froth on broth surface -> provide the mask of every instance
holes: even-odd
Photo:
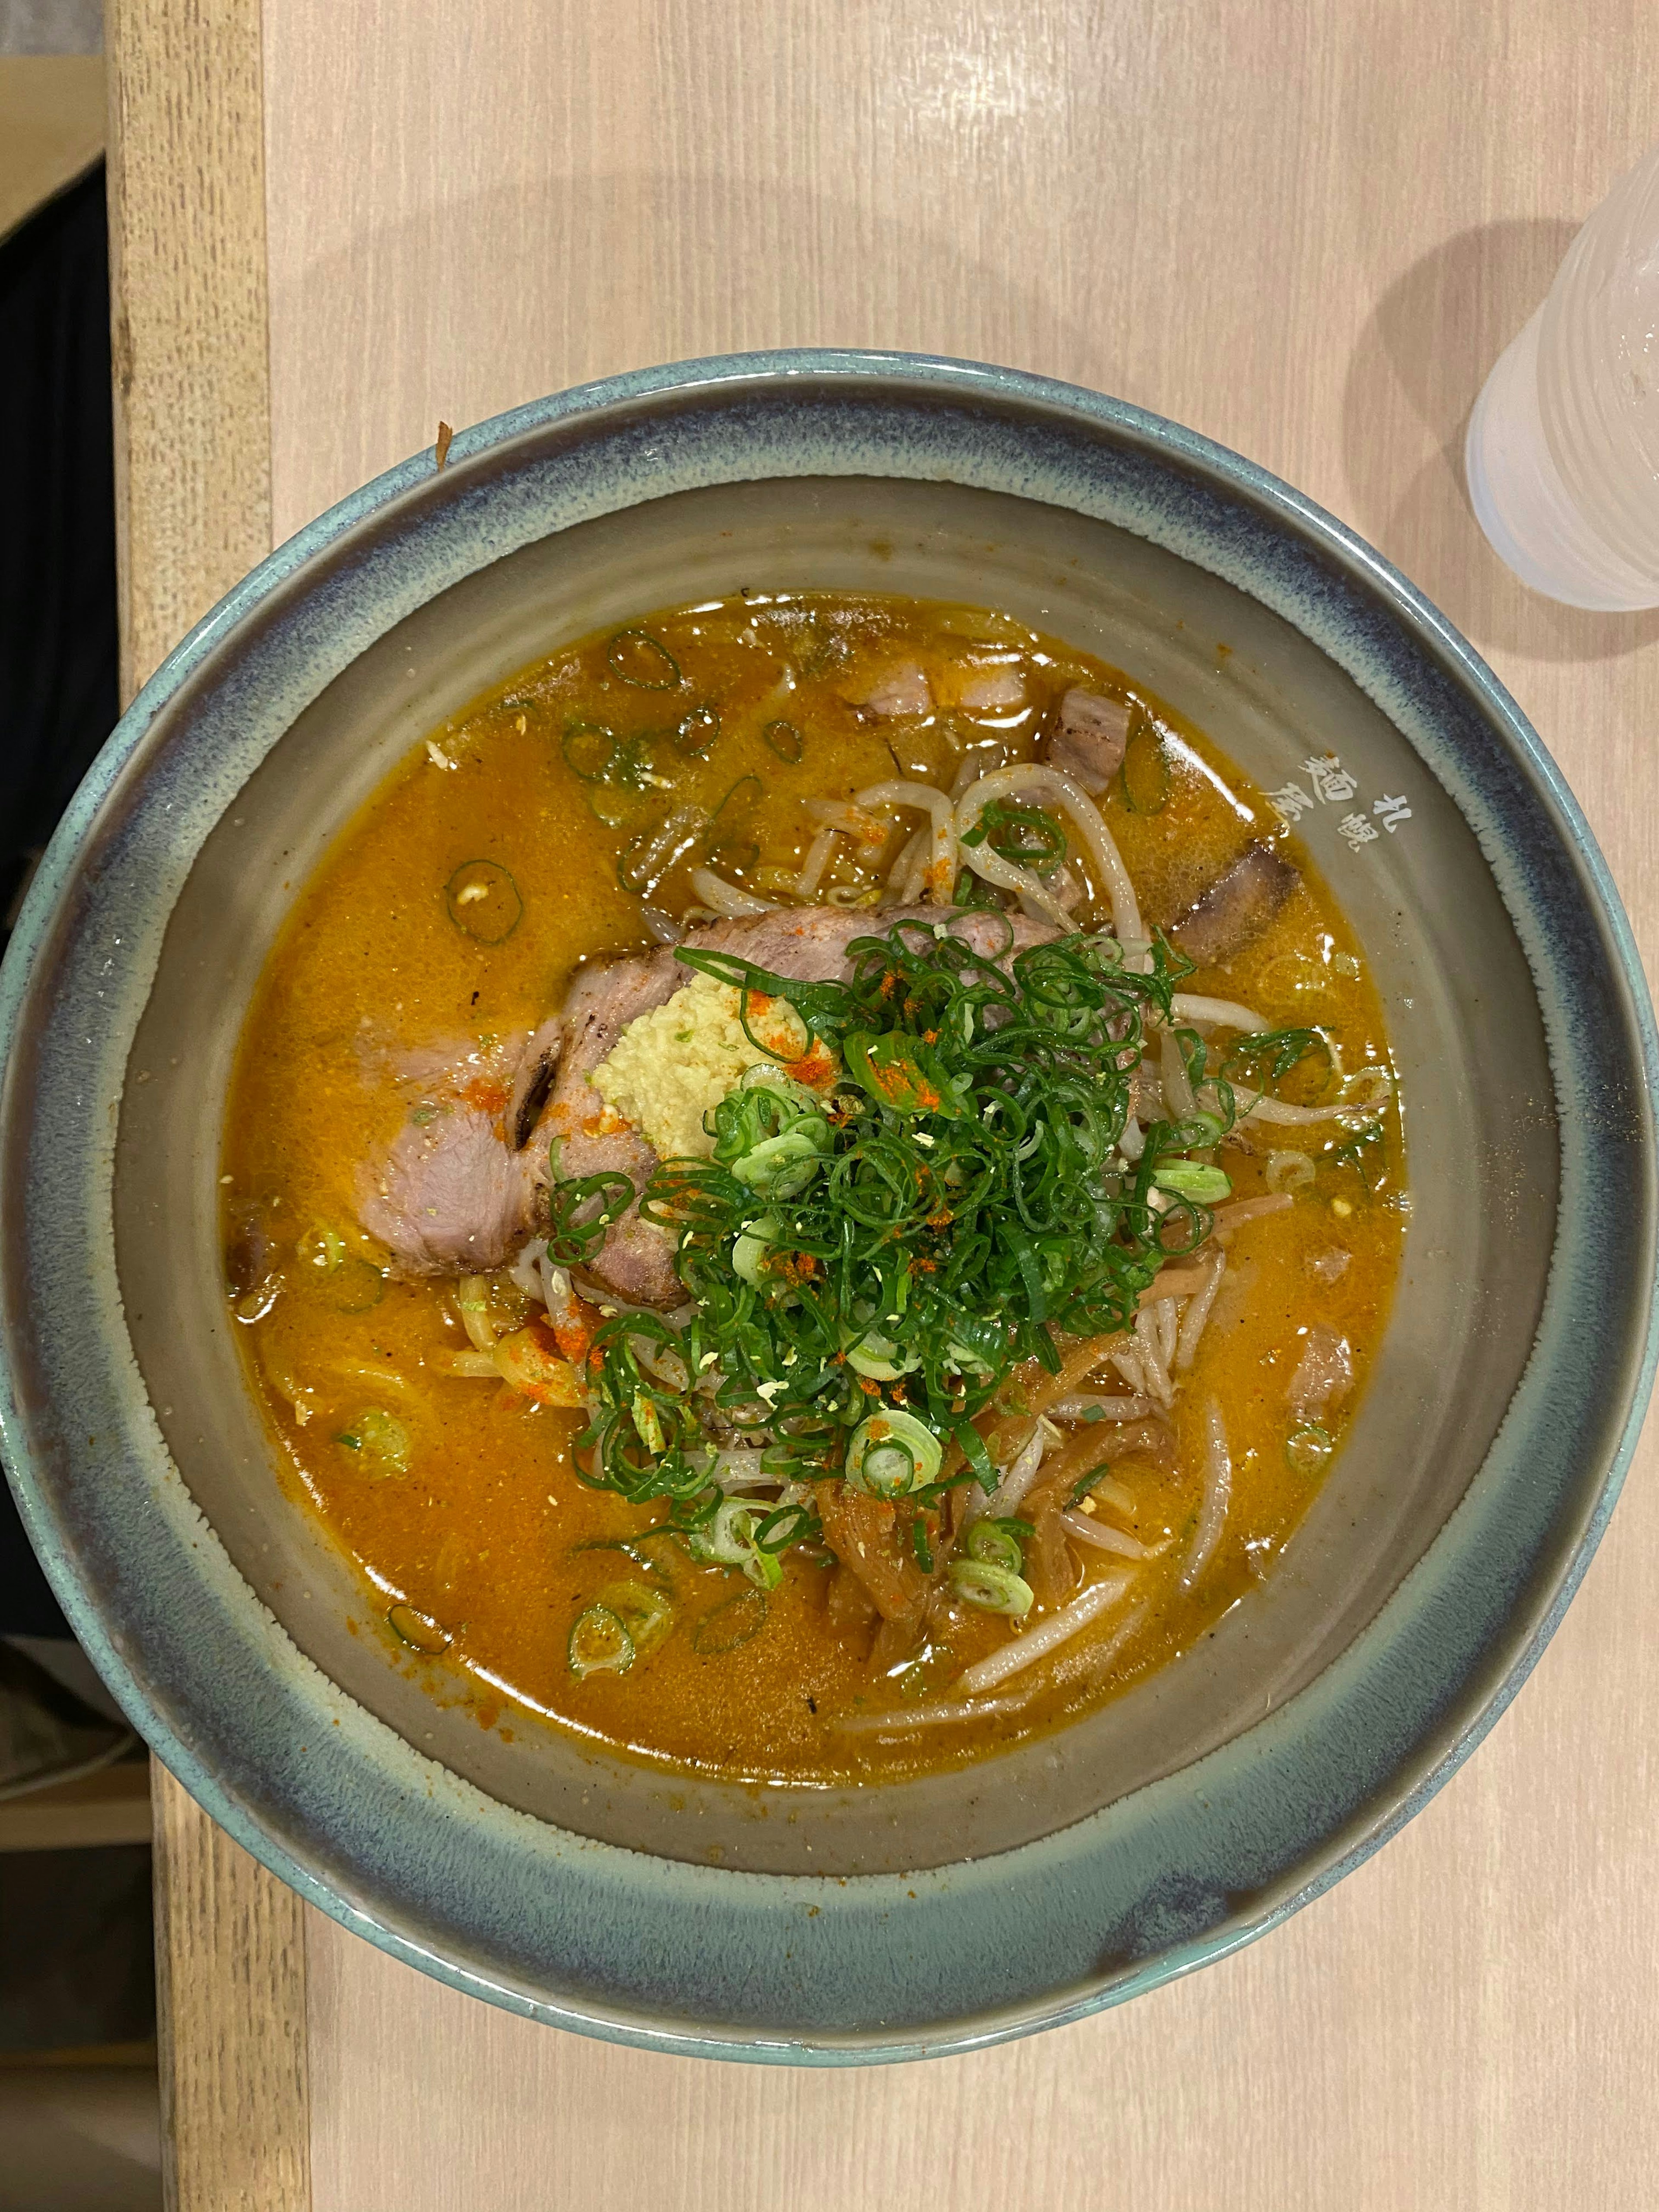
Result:
[[[1405,1229],[1402,1142],[1381,1008],[1358,945],[1329,891],[1257,791],[1193,727],[1109,667],[991,612],[890,598],[748,596],[665,613],[555,652],[435,732],[384,782],[299,894],[249,1011],[228,1111],[223,1199],[229,1294],[248,1370],[287,1469],[363,1571],[361,1627],[493,1728],[555,1724],[666,1766],[799,1781],[896,1776],[1005,1748],[1173,1661],[1272,1570],[1341,1443],[1384,1326]],[[875,803],[829,822],[810,806],[897,780],[961,795],[983,769],[1051,758],[1087,782],[1152,930],[1201,955],[1174,990],[1253,1011],[1277,1039],[1240,1057],[1240,1018],[1146,1018],[1146,1062],[1127,1079],[1139,1129],[1196,1112],[1163,1188],[1147,1234],[1198,1245],[1164,1263],[1176,1303],[1148,1293],[1138,1335],[1046,1324],[1068,1388],[1035,1446],[1028,1442],[1056,1386],[1041,1359],[950,1378],[930,1401],[941,1465],[866,1453],[874,1493],[820,1474],[793,1520],[764,1528],[779,1487],[737,1492],[720,1559],[672,1527],[696,1506],[589,1486],[575,1462],[589,1411],[562,1403],[600,1374],[586,1340],[615,1309],[604,1277],[546,1266],[546,1189],[528,1186],[525,1261],[422,1273],[364,1196],[392,1148],[445,1142],[471,1114],[483,1144],[511,1152],[518,1115],[544,1157],[568,1107],[547,1106],[521,1063],[522,1044],[599,963],[649,954],[733,890],[796,914],[802,865],[822,863],[812,896],[884,932],[883,899],[1013,901],[973,874],[975,853],[1036,870],[1095,940],[1111,929],[1112,902],[1086,839],[1050,789],[1007,799],[941,883],[919,807]],[[880,1116],[877,1093],[823,1090],[823,1137],[809,1080],[782,1112],[843,1149]],[[962,1403],[1000,1476],[1025,1455],[1034,1486],[967,1528],[986,1497],[950,1407]],[[872,1418],[922,1405],[921,1377],[837,1368]],[[957,1143],[963,1127],[917,1111],[890,1126],[897,1145]],[[1045,1656],[1000,1672],[1010,1644],[1054,1639],[1081,1599],[1086,1621]],[[763,1246],[758,1295],[779,1298],[788,1255]],[[1030,1291],[1014,1224],[1009,1314]],[[1135,1166],[1115,1151],[1103,1188],[1128,1189]],[[842,1504],[885,1560],[860,1563]],[[860,1048],[836,1030],[825,1049],[844,1073]],[[1265,1121],[1274,1101],[1325,1118]],[[615,1126],[596,1091],[587,1138]]]

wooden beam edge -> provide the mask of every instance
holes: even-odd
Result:
[[[123,698],[129,699],[172,647],[270,548],[271,533],[270,381],[260,0],[113,0],[106,16],[112,323]],[[167,2203],[180,2212],[311,2212],[303,1905],[218,1828],[159,1765],[153,1790],[159,2029]]]

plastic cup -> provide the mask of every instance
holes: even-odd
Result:
[[[1467,482],[1477,519],[1499,556],[1529,587],[1570,605],[1604,611],[1634,611],[1659,605],[1659,149],[1656,149],[1591,216],[1571,246],[1546,301],[1494,366],[1472,413],[1464,449]]]

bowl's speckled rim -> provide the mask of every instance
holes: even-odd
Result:
[[[74,801],[39,871],[0,978],[5,1353],[0,1437],[24,1518],[73,1627],[134,1722],[188,1790],[258,1858],[345,1926],[453,1985],[533,2017],[664,2051],[781,2061],[890,2060],[969,2048],[1082,2016],[1207,1963],[1267,1931],[1358,1863],[1427,1802],[1501,1714],[1559,1621],[1611,1512],[1649,1395],[1655,1361],[1653,1091],[1659,1048],[1640,966],[1613,882],[1577,805],[1516,704],[1464,640],[1376,553],[1290,487],[1191,432],[1099,395],[1000,368],[903,356],[788,351],[670,366],[561,393],[458,435],[441,501],[425,454],[388,473],[303,530],[244,580],[169,657],[125,716]],[[1067,1830],[999,1858],[912,1875],[823,1882],[659,1861],[553,1830],[481,1796],[343,1698],[286,1639],[201,1520],[164,1448],[131,1357],[115,1285],[110,1200],[115,1099],[176,891],[209,830],[291,718],[373,639],[454,580],[556,527],[695,484],[811,474],[905,477],[982,485],[1110,520],[1224,577],[1286,618],[1352,676],[1416,749],[1473,826],[1531,965],[1550,1048],[1563,1139],[1560,1228],[1534,1352],[1487,1459],[1455,1513],[1372,1625],[1304,1692],[1206,1759]],[[152,719],[187,691],[185,731],[146,748]],[[195,679],[227,647],[230,674]],[[1623,1177],[1597,1172],[1617,1143]]]

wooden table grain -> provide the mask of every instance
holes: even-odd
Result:
[[[1635,0],[115,0],[112,56],[130,666],[138,673],[259,550],[434,433],[583,379],[651,361],[791,342],[907,347],[1003,361],[1092,385],[1174,416],[1266,463],[1359,528],[1440,603],[1514,689],[1582,799],[1628,902],[1650,971],[1659,951],[1659,618],[1583,615],[1531,597],[1494,561],[1471,521],[1458,465],[1463,422],[1488,365],[1539,300],[1574,228],[1656,131],[1659,10]],[[444,1990],[299,1907],[169,1790],[159,1827],[178,2205],[322,2212],[587,2211],[644,2200],[694,2209],[963,2203],[1064,2212],[1522,2212],[1649,2207],[1659,2197],[1659,1827],[1651,1818],[1659,1732],[1659,1499],[1647,1446],[1582,1594],[1531,1681],[1474,1759],[1397,1841],[1271,1939],[1194,1978],[1066,2032],[935,2066],[827,2072],[705,2066],[541,2030]]]

